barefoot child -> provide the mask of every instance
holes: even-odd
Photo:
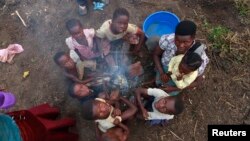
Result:
[[[136,100],[137,103],[144,119],[146,120],[150,120],[151,124],[164,124],[166,120],[167,121],[174,118],[174,115],[176,115],[180,114],[183,110],[184,107],[183,102],[180,96],[169,96],[169,94],[164,91],[160,89],[154,88],[147,88],[149,89],[141,88],[137,88],[135,92]],[[142,102],[141,98],[148,99],[147,104],[144,106],[142,103]]]

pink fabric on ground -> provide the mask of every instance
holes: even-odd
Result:
[[[6,62],[10,63],[16,54],[23,52],[24,50],[21,45],[17,44],[11,44],[5,49],[1,49],[0,52],[0,61],[5,63]]]

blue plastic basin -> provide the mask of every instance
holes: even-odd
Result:
[[[180,22],[179,18],[174,14],[170,12],[164,11],[160,11],[152,14],[147,17],[143,24],[143,30],[147,38],[154,36],[160,36],[164,34],[167,34],[174,33],[176,25]]]

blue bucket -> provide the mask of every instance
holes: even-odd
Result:
[[[155,36],[161,36],[165,34],[170,34],[175,32],[176,25],[180,22],[180,19],[174,14],[170,12],[164,11],[160,11],[152,14],[147,17],[143,24],[143,30],[147,38]]]

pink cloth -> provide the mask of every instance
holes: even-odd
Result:
[[[15,55],[24,51],[24,50],[21,45],[17,44],[11,44],[5,49],[1,49],[0,52],[0,61],[5,63],[6,62],[10,63]]]
[[[66,39],[66,43],[69,48],[69,49],[73,50],[77,49],[82,57],[86,58],[87,59],[92,59],[101,56],[102,53],[99,51],[92,51],[95,50],[99,50],[96,48],[98,44],[94,43],[93,39],[95,35],[95,33],[94,29],[83,29],[83,32],[85,36],[88,43],[88,45],[82,45],[77,42],[74,38],[70,37]],[[110,49],[110,47],[109,43],[105,41],[101,41],[101,45],[103,50],[108,50]],[[107,51],[103,54],[106,55],[107,53]]]

